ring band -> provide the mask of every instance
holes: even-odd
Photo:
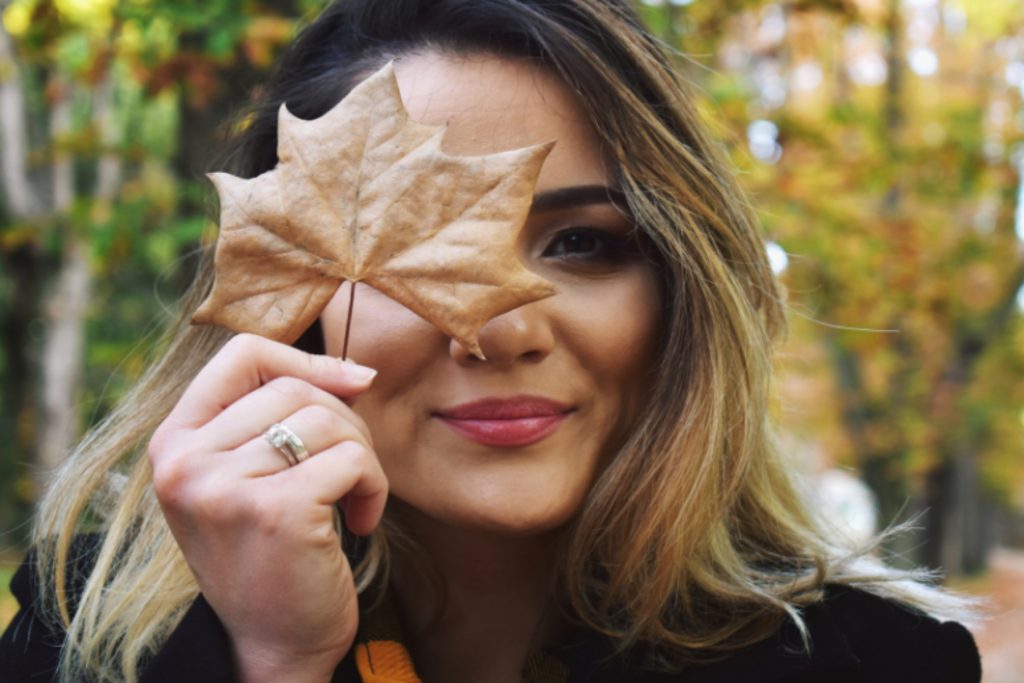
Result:
[[[290,466],[295,466],[309,457],[309,451],[299,437],[288,427],[280,423],[274,423],[264,432],[263,436],[271,445],[284,455]]]

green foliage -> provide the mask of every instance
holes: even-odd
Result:
[[[87,348],[80,399],[84,426],[101,418],[142,371],[151,345],[192,276],[195,251],[211,230],[205,179],[184,175],[203,161],[190,158],[184,136],[213,135],[213,130],[183,130],[183,120],[207,109],[228,111],[246,95],[227,88],[265,71],[311,3],[274,3],[276,9],[248,0],[171,1],[167,0],[12,0],[3,11],[4,27],[14,39],[29,131],[31,177],[43,202],[50,201],[49,179],[54,159],[67,154],[74,172],[74,198],[66,211],[49,207],[22,221],[6,220],[5,204],[0,205],[0,330],[8,330],[0,347],[0,386],[12,376],[11,362],[30,367],[30,382],[22,392],[0,391],[0,527],[9,528],[22,521],[36,492],[29,467],[38,437],[36,385],[39,379],[39,348],[45,335],[42,304],[71,239],[87,241],[94,281],[93,302],[85,321]],[[50,116],[61,100],[71,103],[70,127],[58,135],[52,134]],[[115,186],[100,194],[102,165],[116,167]],[[15,330],[30,327],[31,345],[13,349]],[[10,299],[19,290],[29,313]]]
[[[1024,250],[1013,228],[1021,180],[1013,150],[1024,150],[1023,91],[1007,81],[1011,65],[1024,61],[1024,5],[993,0],[983,3],[950,3],[926,36],[929,18],[907,3],[855,3],[747,4],[744,11],[730,12],[716,3],[694,3],[687,8],[651,7],[646,12],[675,17],[657,24],[664,35],[698,56],[704,68],[689,68],[686,73],[702,87],[702,110],[727,120],[729,148],[761,212],[766,233],[790,252],[790,265],[784,276],[796,317],[786,357],[799,359],[825,350],[824,363],[786,365],[782,390],[811,383],[817,390],[810,396],[790,396],[786,425],[809,441],[823,444],[835,459],[880,473],[871,483],[883,497],[884,513],[895,513],[906,495],[917,495],[933,506],[944,504],[929,488],[929,478],[959,456],[981,470],[985,490],[1008,504],[1024,505],[1024,471],[1018,451],[1024,432],[1024,348],[1014,296],[1024,279]],[[768,119],[776,128],[781,157],[764,161],[752,157],[747,134],[749,124]],[[933,50],[938,57],[937,71],[918,76],[908,67],[909,51],[916,48]],[[887,64],[889,72],[871,84],[854,82],[858,59]],[[762,92],[774,73],[784,74],[782,95],[773,101]],[[809,69],[817,77],[810,87],[797,88],[797,67]],[[894,61],[887,45],[903,50]]]

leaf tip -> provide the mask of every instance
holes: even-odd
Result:
[[[282,119],[286,118],[290,120],[297,120],[298,117],[291,113],[288,108],[287,103],[283,102],[278,109],[278,118],[279,124]]]
[[[212,308],[210,304],[210,297],[207,297],[202,303],[194,312],[190,320],[190,324],[195,325],[200,325],[211,324],[213,321]]]
[[[479,347],[479,343],[474,340],[472,343],[467,346],[467,348],[473,356],[482,361],[486,361],[487,359],[480,346]]]
[[[544,162],[555,146],[558,141],[553,139],[548,141],[526,148],[526,152],[531,161],[541,164]]]
[[[204,175],[215,187],[219,187],[221,183],[223,178],[229,174],[221,172],[209,172]]]

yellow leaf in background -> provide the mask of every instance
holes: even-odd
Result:
[[[949,4],[963,12],[973,32],[987,38],[996,38],[1005,35],[1008,27],[1015,25],[1024,15],[1020,2],[1004,0],[951,0]]]
[[[518,259],[516,241],[531,206],[537,175],[553,143],[488,155],[468,157],[452,156],[440,150],[445,128],[414,123],[403,106],[391,63],[359,85],[326,115],[312,121],[299,120],[282,107],[279,116],[278,166],[249,181],[223,173],[211,175],[221,198],[221,228],[215,260],[216,276],[213,290],[192,321],[219,324],[239,332],[253,332],[290,344],[315,321],[342,281],[365,282],[400,303],[482,358],[477,336],[482,325],[495,316],[555,293],[550,283],[526,269]]]
[[[112,24],[113,18],[113,10],[117,0],[55,0],[55,4],[59,13],[73,23],[85,27],[98,34],[104,34]]]
[[[246,26],[242,47],[249,61],[255,65],[266,68],[270,66],[273,61],[276,49],[287,42],[294,32],[294,21],[282,17],[258,16],[251,19]]]
[[[31,18],[32,4],[25,2],[12,2],[2,11],[2,19],[4,27],[11,35],[17,37],[22,35],[29,29]]]

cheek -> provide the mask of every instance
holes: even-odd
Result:
[[[428,357],[445,339],[431,325],[405,307],[365,284],[360,284],[356,286],[349,336],[348,357],[357,362],[375,368],[383,375],[395,374],[421,356]],[[327,353],[340,357],[344,346],[349,306],[349,288],[346,283],[340,288],[321,315]]]
[[[660,331],[660,298],[654,276],[646,268],[602,286],[593,286],[571,293],[565,332],[566,343],[595,380],[608,395],[620,395],[624,398],[638,392],[638,386],[644,384],[655,361]]]
[[[593,466],[599,470],[613,457],[634,428],[645,407],[658,357],[659,339],[662,328],[659,290],[653,274],[645,270],[599,287],[589,287],[575,294],[569,308],[573,314],[565,317],[564,339],[566,347],[583,373],[590,378],[594,399],[590,404],[588,421],[601,443],[595,448]]]
[[[376,369],[379,373],[369,391],[347,402],[365,421],[374,437],[375,444],[381,446],[394,439],[401,441],[416,438],[415,418],[418,414],[417,389],[422,379],[431,372],[431,367],[448,347],[447,338],[416,314],[367,285],[358,284],[349,333],[348,357],[354,361]],[[340,357],[343,349],[349,301],[348,286],[344,285],[321,314],[327,354]]]

